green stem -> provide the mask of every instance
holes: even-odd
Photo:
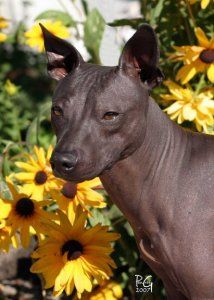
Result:
[[[192,10],[191,6],[189,2],[189,0],[186,0],[186,3],[189,15],[190,15],[193,25],[195,28],[197,26],[196,23]]]
[[[195,94],[199,94],[198,93],[201,89],[204,83],[205,74],[203,74],[200,78],[199,83],[197,85],[195,92]]]

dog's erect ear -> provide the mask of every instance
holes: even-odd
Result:
[[[119,67],[125,71],[129,74],[140,74],[141,80],[149,86],[150,89],[161,83],[164,77],[162,73],[158,67],[157,67],[159,59],[159,49],[156,35],[153,29],[149,25],[145,24],[140,26],[134,35],[129,39],[124,48],[121,55],[119,62]]]
[[[70,44],[66,41],[62,39],[57,37],[51,33],[41,24],[40,25],[40,26],[42,30],[44,38],[44,44],[47,56],[47,60],[48,60],[47,66],[48,74],[53,78],[57,80],[59,80],[66,76],[69,73],[76,68],[82,63],[84,62],[82,57],[75,47]]]

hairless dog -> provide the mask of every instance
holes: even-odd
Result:
[[[112,201],[119,207],[133,228],[141,256],[163,281],[168,299],[174,300],[193,299],[214,299],[214,249],[213,236],[214,224],[213,211],[214,189],[214,137],[184,130],[168,118],[149,95],[150,90],[162,81],[163,76],[158,67],[159,53],[157,38],[152,28],[146,24],[141,26],[126,44],[121,55],[118,66],[114,67],[107,67],[86,63],[76,49],[69,43],[53,35],[42,26],[48,63],[47,67],[49,75],[59,81],[53,97],[52,116],[52,124],[57,137],[57,143],[52,156],[51,162],[55,175],[75,183],[99,176]]]

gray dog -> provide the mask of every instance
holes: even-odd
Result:
[[[51,159],[52,167],[56,175],[72,182],[78,182],[100,176],[102,183],[113,201],[121,210],[133,228],[142,257],[163,281],[168,298],[172,300],[195,299],[214,299],[214,254],[213,231],[214,227],[213,216],[214,184],[214,137],[183,130],[168,118],[149,95],[149,90],[162,81],[163,76],[158,67],[159,52],[156,35],[150,26],[143,24],[126,44],[117,67],[106,67],[85,63],[77,50],[67,42],[54,36],[43,27],[48,63],[48,72],[51,77],[59,81],[53,97],[52,122],[57,138],[57,144]]]

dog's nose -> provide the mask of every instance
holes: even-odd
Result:
[[[62,153],[58,152],[54,152],[50,160],[51,165],[53,170],[58,172],[61,173],[67,173],[71,172],[74,168],[78,160],[77,152],[73,151],[68,153],[66,152]]]

